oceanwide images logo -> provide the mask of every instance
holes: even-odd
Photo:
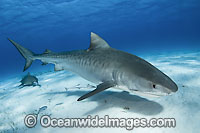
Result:
[[[91,127],[98,128],[96,127],[115,128],[125,128],[128,130],[133,130],[131,129],[142,127],[142,128],[149,127],[156,127],[175,128],[176,126],[176,120],[173,118],[152,118],[148,120],[149,119],[143,118],[111,118],[107,115],[106,115],[103,117],[102,118],[97,115],[93,117],[89,115],[85,118],[51,118],[51,117],[47,115],[44,115],[40,117],[40,125],[45,128],[52,127],[57,127],[62,128],[60,127],[70,128],[77,127],[75,128],[82,127],[87,128]],[[38,118],[37,120],[37,115],[30,114],[26,116],[24,120],[25,125],[29,128],[32,128],[36,126],[37,124]]]

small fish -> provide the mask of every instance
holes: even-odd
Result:
[[[37,114],[38,114],[43,111],[47,109],[47,106],[43,106],[41,107],[40,107]]]
[[[62,105],[64,103],[58,103],[54,106]]]
[[[40,86],[42,85],[39,85],[38,80],[37,78],[29,73],[25,76],[24,76],[22,80],[20,82],[22,83],[18,86],[22,88],[26,86]]]

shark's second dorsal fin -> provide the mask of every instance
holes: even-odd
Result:
[[[46,49],[44,53],[45,54],[51,53],[52,51],[48,49]]]
[[[110,47],[107,42],[96,34],[92,32],[91,33],[91,37],[90,48],[89,46],[88,51],[99,48],[110,48]]]

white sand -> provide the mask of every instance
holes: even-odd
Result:
[[[149,133],[166,132],[177,133],[200,132],[200,58],[199,53],[191,53],[189,54],[183,54],[167,56],[166,55],[158,56],[152,56],[144,59],[149,61],[172,78],[178,85],[179,91],[173,95],[157,98],[148,99],[124,92],[112,89],[105,91],[83,101],[77,103],[77,99],[84,94],[93,89],[93,88],[87,86],[88,84],[95,85],[69,72],[64,71],[56,72],[49,72],[37,76],[42,87],[25,87],[21,89],[18,89],[19,82],[21,78],[20,76],[16,78],[6,80],[0,83],[0,132],[39,132],[54,133],[55,131],[60,132],[85,132],[89,133],[94,132],[131,132],[138,133],[145,132]],[[39,123],[33,128],[27,128],[24,124],[24,117],[28,114],[37,113],[42,106],[43,110],[40,111],[39,116],[46,114],[56,118],[69,118],[67,117],[76,118],[86,118],[88,115],[104,117],[104,115],[109,115],[109,117],[126,118],[176,118],[176,128],[135,128],[131,131],[128,131],[124,128],[42,128]],[[130,109],[124,109],[128,107]]]

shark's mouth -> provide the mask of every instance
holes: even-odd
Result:
[[[119,89],[125,91],[127,91],[133,94],[146,97],[158,97],[170,95],[173,93],[171,92],[166,88],[163,89],[163,91],[156,90],[152,91],[147,92],[149,91],[143,91],[131,89],[126,88],[128,87],[122,86],[117,86],[113,88]]]
[[[153,97],[158,97],[170,95],[171,94],[160,92],[145,92],[137,91],[133,91],[134,94],[142,96]]]

